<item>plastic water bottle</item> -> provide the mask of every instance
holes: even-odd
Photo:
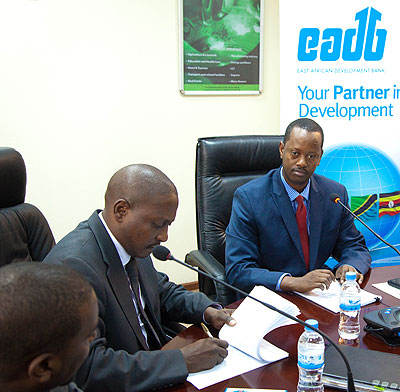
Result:
[[[346,273],[346,279],[341,288],[340,297],[340,318],[338,332],[341,339],[348,340],[354,340],[358,338],[360,331],[360,326],[359,317],[361,301],[360,292],[360,288],[356,280],[356,272],[351,271]]]
[[[324,364],[324,349],[325,349],[323,337],[306,326],[305,329],[298,341],[298,361],[299,379],[297,388],[297,392],[324,392],[324,387],[321,380]],[[310,319],[305,322],[314,327],[318,328],[318,320]]]

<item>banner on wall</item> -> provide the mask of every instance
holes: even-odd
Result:
[[[180,41],[181,93],[186,95],[239,94],[260,94],[262,89],[261,70],[262,64],[263,0],[179,0],[180,14]]]
[[[400,246],[400,75],[399,71],[400,55],[400,24],[397,20],[400,10],[399,0],[373,1],[358,0],[354,1],[340,0],[328,3],[317,0],[304,0],[296,2],[289,0],[280,0],[280,67],[281,71],[280,104],[281,110],[280,119],[282,131],[293,120],[302,117],[312,118],[322,126],[325,135],[324,154],[316,173],[324,175],[346,185],[351,209],[387,241]],[[376,266],[400,261],[397,255],[378,240],[357,221],[356,225],[364,235]]]

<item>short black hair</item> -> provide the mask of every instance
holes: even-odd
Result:
[[[320,125],[313,120],[308,118],[300,118],[296,120],[295,120],[290,123],[286,129],[283,142],[284,144],[289,140],[292,130],[296,127],[303,129],[309,132],[316,132],[321,134],[321,149],[323,146],[324,138],[324,134],[322,129]]]
[[[79,333],[82,325],[81,308],[92,298],[93,290],[91,286],[81,274],[67,267],[59,265],[49,265],[38,262],[20,262],[0,267],[0,379],[7,381],[12,380],[27,368],[32,359],[43,353],[56,353],[62,350],[67,342]]]

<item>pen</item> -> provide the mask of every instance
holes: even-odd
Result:
[[[204,332],[208,337],[213,338],[213,337],[210,332],[206,325],[203,323],[201,323],[201,326]]]

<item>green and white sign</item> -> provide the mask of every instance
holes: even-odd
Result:
[[[262,89],[261,79],[263,15],[263,0],[180,0],[181,24],[181,93],[186,95],[233,94],[260,94]]]

